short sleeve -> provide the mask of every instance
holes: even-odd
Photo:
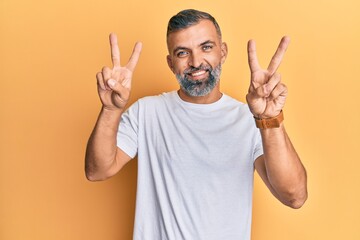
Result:
[[[255,161],[259,156],[263,155],[263,148],[261,135],[259,129],[255,129],[255,142],[254,146],[253,161]]]
[[[117,146],[133,159],[136,156],[138,147],[138,127],[139,117],[138,119],[139,113],[139,102],[137,101],[126,110],[122,115],[117,134]]]

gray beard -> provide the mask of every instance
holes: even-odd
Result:
[[[188,69],[184,71],[184,76],[180,75],[181,74],[176,74],[176,77],[180,85],[181,89],[185,91],[189,96],[193,96],[195,97],[200,96],[204,96],[208,94],[212,91],[219,81],[221,72],[221,63],[214,68],[213,70],[211,66],[207,66],[203,67],[201,66],[198,68],[194,68]],[[209,77],[206,79],[199,80],[193,81],[195,80],[189,80],[187,74],[199,70],[207,70],[209,73]]]

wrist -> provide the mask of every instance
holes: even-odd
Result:
[[[124,111],[121,109],[117,109],[102,107],[98,118],[98,124],[99,124],[112,128],[117,128],[121,118],[121,116]]]
[[[280,127],[282,122],[283,122],[284,118],[283,111],[281,110],[279,114],[277,116],[269,118],[262,118],[256,117],[254,116],[255,121],[256,125],[257,128],[261,129],[278,128]]]
[[[124,108],[112,107],[102,106],[101,111],[102,112],[104,112],[106,114],[112,114],[117,115],[122,113],[126,110]]]

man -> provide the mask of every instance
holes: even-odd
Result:
[[[138,60],[142,47],[141,43],[137,43],[128,64],[121,67],[116,35],[111,34],[110,39],[113,68],[104,67],[97,75],[99,97],[103,105],[97,123],[89,140],[86,155],[86,177],[92,181],[103,180],[115,174],[130,160],[138,154],[138,180],[134,239],[196,239],[217,240],[250,239],[253,180],[253,173],[255,168],[273,195],[283,203],[293,208],[301,208],[307,197],[306,172],[290,141],[283,124],[282,111],[288,92],[276,71],[280,64],[289,42],[288,36],[283,38],[267,69],[263,69],[259,66],[256,55],[255,42],[250,40],[248,44],[248,53],[251,76],[249,91],[246,97],[248,106],[222,93],[219,87],[221,68],[225,61],[228,52],[226,43],[222,41],[220,28],[214,18],[209,14],[195,10],[185,10],[170,18],[167,35],[168,54],[167,59],[168,65],[180,84],[180,90],[138,100],[125,112],[125,107],[129,97],[133,72]]]

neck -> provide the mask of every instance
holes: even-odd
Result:
[[[192,96],[188,95],[185,91],[180,88],[178,91],[178,94],[180,98],[184,101],[192,103],[201,104],[209,104],[213,103],[217,101],[221,98],[223,94],[220,92],[219,87],[219,83],[210,93],[204,96]]]

